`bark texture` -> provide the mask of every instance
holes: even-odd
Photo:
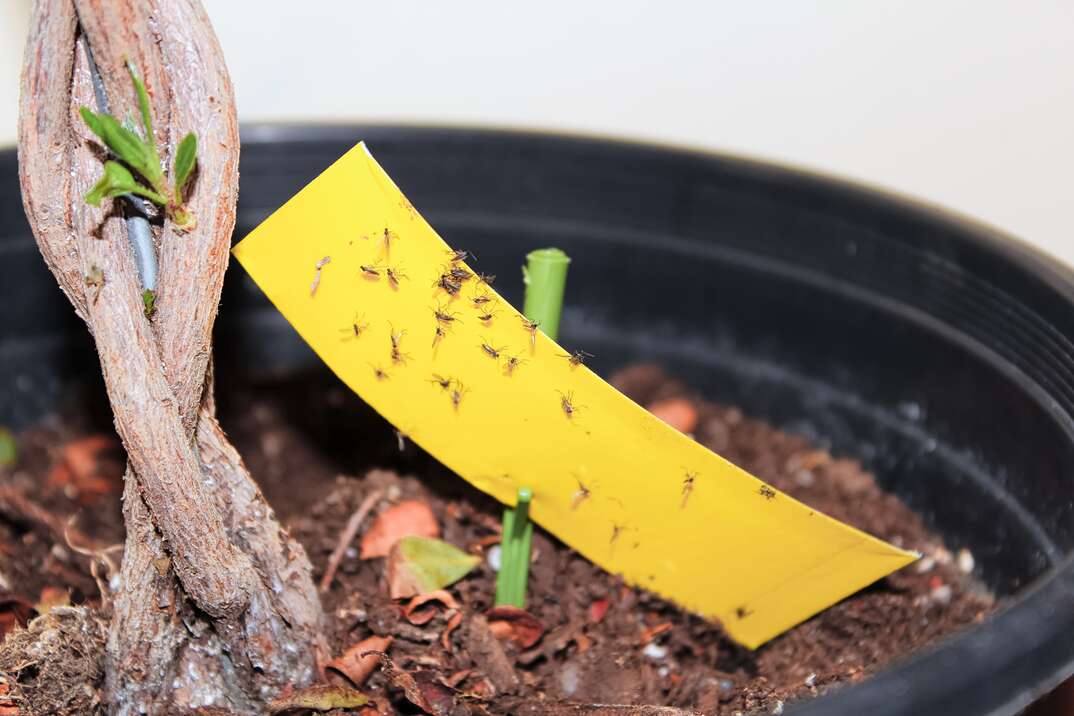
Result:
[[[45,261],[95,338],[117,429],[129,455],[124,501],[127,541],[107,647],[106,693],[113,713],[156,713],[211,705],[254,714],[287,684],[306,684],[313,678],[323,655],[320,607],[304,551],[281,527],[214,417],[211,389],[211,335],[228,258],[237,197],[239,143],[232,90],[220,49],[198,0],[35,0],[22,82],[19,137],[20,178],[25,209]],[[188,204],[198,223],[194,231],[178,232],[166,221],[155,228],[159,259],[157,313],[151,321],[144,316],[137,270],[127,240],[121,201],[95,210],[81,199],[100,175],[104,151],[77,115],[79,106],[94,106],[86,44],[91,48],[115,117],[137,116],[137,105],[124,60],[134,61],[150,93],[156,142],[167,171],[178,142],[189,130],[199,135],[198,171]],[[105,285],[87,289],[85,278],[99,268]]]

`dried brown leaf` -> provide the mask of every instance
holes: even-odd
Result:
[[[441,609],[446,611],[459,609],[459,605],[450,593],[443,589],[414,596],[403,610],[403,616],[414,625],[423,625],[432,620]],[[436,606],[435,602],[439,602],[441,606]]]
[[[544,627],[538,619],[527,611],[513,606],[502,605],[494,607],[486,612],[490,630],[497,638],[509,640],[519,648],[524,649],[531,647],[539,641],[544,632]]]
[[[379,663],[378,657],[373,654],[362,656],[370,651],[386,652],[393,641],[392,637],[371,636],[350,646],[338,657],[329,662],[326,666],[343,674],[356,686],[361,686],[377,667]]]
[[[435,538],[440,534],[438,522],[430,507],[424,502],[417,500],[408,500],[388,509],[380,514],[362,538],[360,555],[361,559],[367,559],[386,556],[397,541],[406,536],[414,536]]]

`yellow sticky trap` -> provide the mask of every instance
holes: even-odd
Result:
[[[834,520],[782,494],[658,420],[582,365],[572,365],[561,346],[527,326],[522,315],[476,277],[456,283],[441,276],[453,266],[451,251],[360,143],[268,218],[234,249],[234,254],[296,330],[343,381],[404,434],[472,484],[509,505],[522,485],[532,488],[531,516],[542,526],[594,562],[703,616],[719,620],[734,638],[752,649],[842,598],[914,560],[916,556]]]

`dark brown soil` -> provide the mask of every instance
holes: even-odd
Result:
[[[393,636],[389,654],[396,668],[413,674],[420,683],[444,683],[470,696],[489,713],[549,712],[551,702],[666,704],[714,714],[779,712],[783,705],[862,678],[924,644],[985,617],[994,607],[991,597],[959,569],[968,567],[969,554],[954,558],[911,510],[885,491],[853,460],[834,458],[803,440],[743,416],[739,410],[704,402],[655,367],[639,366],[619,374],[613,382],[643,405],[671,397],[688,397],[700,412],[696,439],[787,493],[836,518],[926,555],[926,559],[860,592],[752,653],[733,644],[717,626],[685,613],[660,598],[626,586],[543,533],[535,533],[528,608],[546,630],[538,644],[523,650],[495,640],[489,650],[481,615],[492,605],[495,576],[487,561],[451,589],[464,614],[460,628],[448,631],[445,612],[422,625],[413,625],[386,593],[382,559],[358,560],[356,539],[324,598],[334,656],[368,636]],[[381,507],[408,497],[427,501],[439,518],[444,539],[482,555],[495,543],[502,507],[470,487],[405,440],[330,377],[306,378],[253,387],[220,381],[222,421],[270,500],[304,545],[320,576],[348,518],[374,488],[386,490]],[[79,514],[74,526],[98,547],[122,541],[118,496],[121,463],[96,443],[92,471],[58,448],[92,429],[84,419],[63,419],[21,435],[18,467],[0,479],[0,562],[0,597],[13,595],[32,604],[46,587],[69,587],[74,603],[99,599],[86,559],[68,546],[56,527],[20,513],[11,495],[24,495],[59,518],[59,530],[70,514]],[[388,712],[417,713],[381,670],[362,686]],[[501,644],[507,655],[507,674],[497,657]],[[595,617],[606,600],[607,610],[599,621]]]

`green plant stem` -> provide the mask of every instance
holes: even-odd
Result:
[[[501,556],[495,600],[496,605],[508,605],[524,609],[526,597],[530,563],[533,526],[529,518],[529,507],[532,497],[531,488],[523,487],[518,490],[517,506],[505,509],[502,526]],[[548,337],[556,340],[561,317],[569,257],[559,248],[545,248],[529,252],[523,274],[525,289],[524,314],[528,320],[537,324]]]
[[[529,488],[519,488],[516,507],[505,509],[503,520],[503,532],[501,544],[501,563],[497,581],[495,605],[509,605],[524,609],[527,589],[533,530],[533,525],[529,518],[529,509],[532,493]]]
[[[527,256],[527,263],[523,270],[523,278],[525,286],[525,296],[523,312],[527,319],[538,324],[541,331],[554,341],[557,337],[562,310],[567,271],[571,259],[559,248],[544,248],[530,252]]]

